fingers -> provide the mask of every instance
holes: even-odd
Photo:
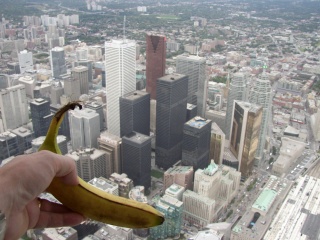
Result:
[[[48,151],[40,151],[42,152],[46,152],[44,153],[50,155],[51,160],[53,164],[54,170],[54,176],[57,177],[61,177],[62,181],[67,184],[72,185],[76,185],[79,183],[77,175],[76,165],[73,159],[68,157],[52,153]]]
[[[86,219],[81,215],[72,211],[64,206],[60,204],[51,202],[47,200],[43,199],[38,199],[38,200],[40,207],[40,213],[38,221],[35,227],[35,228],[50,227],[69,226],[73,226],[79,224]]]
[[[65,213],[57,213],[47,212],[41,211],[39,217],[38,221],[34,228],[48,228],[55,227],[68,226],[72,226],[80,224],[81,222],[85,220],[83,216],[79,214],[73,212]]]
[[[68,213],[72,212],[71,210],[61,204],[56,203],[48,201],[49,200],[42,199],[38,199],[40,210],[41,211],[45,212],[62,213]]]

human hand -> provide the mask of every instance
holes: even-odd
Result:
[[[5,213],[7,220],[7,226],[5,239],[17,239],[25,233],[28,229],[67,226],[71,226],[79,224],[86,219],[83,216],[72,211],[60,204],[50,202],[46,200],[38,198],[39,194],[45,191],[54,177],[60,177],[66,184],[77,185],[78,181],[76,169],[74,161],[70,158],[47,151],[41,151],[33,154],[17,156],[7,164],[0,168],[0,210]]]

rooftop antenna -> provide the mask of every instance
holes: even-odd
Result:
[[[123,27],[123,40],[125,40],[125,28],[126,16],[124,16]]]

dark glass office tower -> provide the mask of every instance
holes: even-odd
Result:
[[[212,121],[197,116],[184,124],[183,136],[182,153],[182,164],[186,166],[193,166],[195,172],[198,168],[203,169],[209,165],[210,161],[210,147],[211,131],[211,127]]]
[[[146,88],[147,92],[151,94],[151,99],[156,99],[156,93],[157,79],[165,75],[166,53],[166,39],[164,36],[150,35],[146,35],[146,80],[147,78]]]
[[[137,91],[132,92],[120,97],[120,137],[124,136],[134,131],[149,136],[150,134],[150,94],[146,92],[137,90]]]
[[[35,99],[30,103],[31,117],[33,125],[34,134],[36,138],[40,136],[45,136],[47,133],[53,115],[50,111],[50,102],[41,98],[36,98],[38,99]]]
[[[181,160],[181,156],[183,133],[183,127],[185,122],[187,111],[188,77],[184,75],[175,73],[159,78],[157,82],[157,95],[156,118],[156,165],[166,170],[174,165],[177,161]]]
[[[127,174],[129,178],[133,180],[134,185],[139,185],[144,186],[147,190],[151,185],[151,137],[136,132],[132,132],[122,138],[122,171]]]

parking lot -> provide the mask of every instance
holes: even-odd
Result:
[[[315,155],[313,150],[308,149],[303,152],[302,156],[299,157],[296,163],[290,170],[287,176],[287,179],[290,180],[294,180],[300,175],[307,169],[308,169],[316,158],[316,155]]]

